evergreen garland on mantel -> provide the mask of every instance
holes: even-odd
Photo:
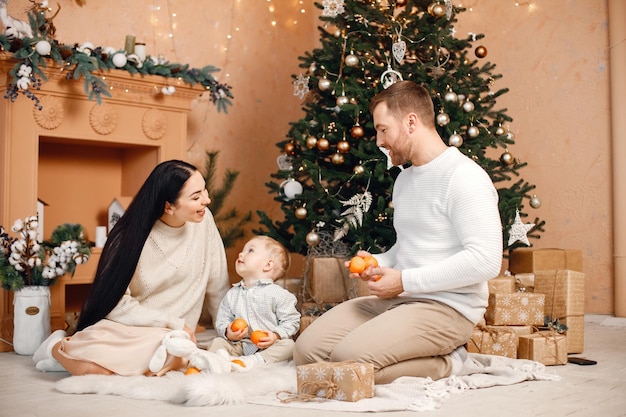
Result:
[[[110,69],[124,70],[132,74],[153,75],[177,79],[191,85],[201,84],[210,94],[210,100],[216,105],[218,110],[226,113],[233,97],[230,86],[217,82],[212,74],[220,69],[210,65],[200,68],[190,68],[188,64],[171,63],[148,56],[143,60],[136,55],[127,55],[125,50],[114,51],[109,48],[98,47],[88,44],[64,45],[54,39],[55,29],[51,19],[46,14],[51,10],[42,6],[48,2],[36,4],[28,12],[29,23],[33,36],[22,36],[11,28],[6,28],[5,33],[0,35],[0,56],[7,55],[17,61],[9,73],[12,80],[6,91],[5,98],[14,101],[20,93],[34,101],[34,105],[41,110],[39,100],[33,90],[39,90],[42,81],[48,80],[41,68],[46,68],[49,58],[65,70],[67,79],[84,79],[84,90],[89,99],[102,103],[102,96],[112,97],[102,76]]]

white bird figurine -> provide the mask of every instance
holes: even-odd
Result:
[[[33,36],[32,30],[28,22],[17,19],[9,15],[8,12],[7,7],[9,0],[0,0],[0,20],[4,28],[4,32],[7,37],[15,37],[20,39],[25,37],[32,38]]]

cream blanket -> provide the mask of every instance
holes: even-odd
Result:
[[[146,400],[160,400],[190,406],[204,406],[237,404],[246,402],[255,404],[337,411],[370,412],[411,410],[422,411],[437,409],[449,395],[468,390],[521,383],[525,381],[542,380],[556,381],[562,379],[540,363],[527,360],[516,360],[498,356],[475,354],[469,353],[474,369],[470,375],[450,377],[434,381],[429,378],[402,377],[389,384],[376,385],[374,397],[356,402],[347,402],[331,400],[313,401],[280,401],[292,393],[296,393],[296,368],[292,362],[253,368],[247,372],[214,375],[206,372],[186,377],[182,372],[170,372],[162,377],[152,377],[136,376],[132,377],[91,375],[65,378],[56,383],[56,389],[64,393],[83,394],[106,394]]]

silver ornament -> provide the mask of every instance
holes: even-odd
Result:
[[[474,109],[474,104],[470,101],[465,101],[462,106],[464,111],[469,112],[473,111]]]
[[[327,91],[331,86],[331,81],[326,78],[321,78],[318,82],[318,88],[322,91]]]
[[[452,91],[448,91],[444,96],[444,100],[447,102],[456,102],[458,99],[458,97],[456,93]]]
[[[541,206],[541,200],[535,195],[534,194],[530,200],[530,203],[529,203],[532,208],[537,209]]]
[[[436,121],[439,126],[444,126],[448,124],[450,122],[450,118],[448,114],[442,112],[436,115]]]
[[[356,55],[352,54],[350,54],[346,56],[344,60],[345,64],[350,67],[355,67],[359,65],[359,59]]]
[[[495,131],[495,135],[497,136],[501,136],[505,134],[505,130],[502,126],[498,126]]]
[[[337,106],[341,106],[349,103],[349,98],[344,95],[337,97],[336,102]]]
[[[461,136],[455,133],[449,137],[449,145],[452,146],[459,148],[458,147],[462,146],[463,142],[463,140]]]
[[[467,129],[467,133],[470,138],[476,138],[479,134],[479,129],[475,126],[471,126]]]
[[[318,233],[314,231],[310,231],[306,236],[306,241],[309,246],[317,246],[320,242],[321,239]]]

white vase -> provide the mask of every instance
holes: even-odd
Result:
[[[51,331],[50,322],[50,288],[47,286],[27,286],[14,292],[14,323],[13,346],[15,353],[22,355],[32,355],[46,338],[50,335]]]

